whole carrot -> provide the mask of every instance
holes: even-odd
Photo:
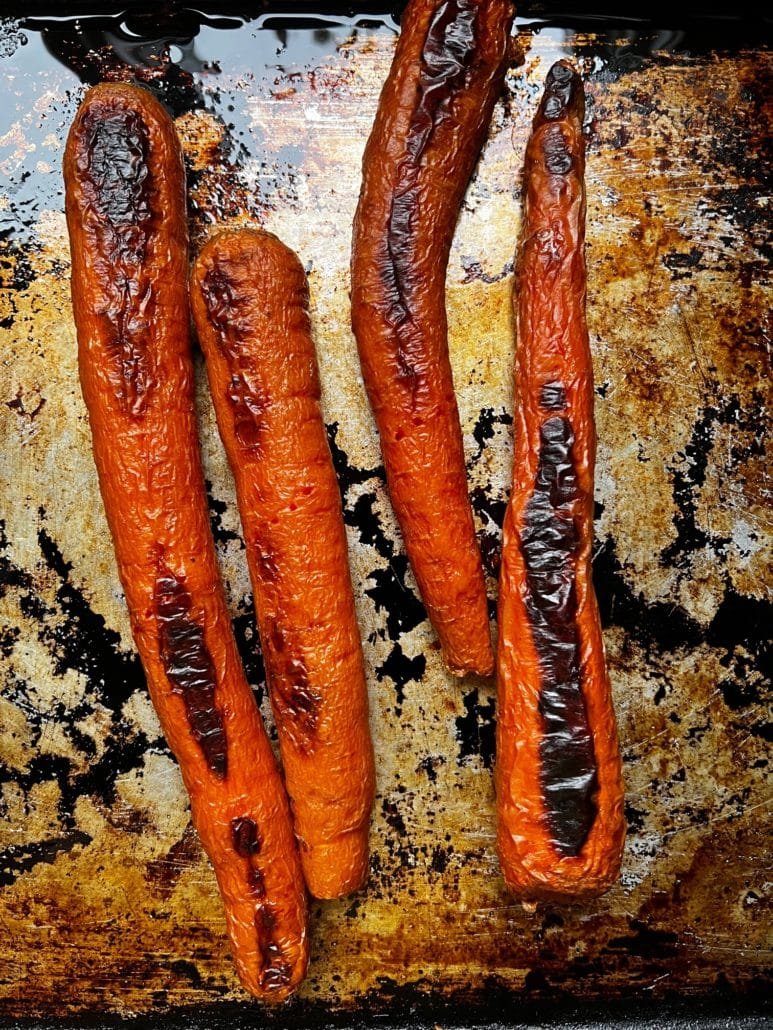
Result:
[[[498,848],[506,883],[525,897],[598,894],[608,888],[618,876],[625,829],[620,759],[615,720],[591,568],[595,447],[592,365],[585,316],[584,96],[581,80],[568,62],[560,61],[551,68],[526,153],[525,204],[516,291],[515,446],[513,484],[505,520],[499,603],[497,754]]]
[[[468,495],[463,444],[448,352],[445,301],[445,277],[452,238],[463,196],[483,143],[505,73],[513,9],[510,0],[410,0],[402,17],[400,38],[363,159],[363,182],[354,227],[352,254],[352,320],[367,389],[378,426],[390,494],[417,582],[451,672],[491,674],[493,663],[484,580]]]
[[[199,338],[204,352],[219,428],[234,473],[270,693],[306,882],[313,896],[332,899],[361,887],[367,876],[369,819],[374,795],[373,753],[369,734],[366,681],[347,558],[347,547],[339,494],[320,406],[320,383],[309,321],[307,280],[297,256],[274,236],[264,232],[241,230],[216,235],[197,257],[192,276],[192,304]]]
[[[72,255],[72,300],[78,335],[81,384],[88,411],[101,490],[137,645],[153,702],[190,794],[193,821],[218,878],[238,972],[245,986],[259,998],[282,1000],[304,977],[307,960],[305,893],[286,795],[254,698],[241,667],[223,594],[209,522],[196,427],[187,288],[188,257],[183,159],[172,121],[148,92],[131,85],[100,85],[88,92],[69,133],[64,160],[67,217]]]

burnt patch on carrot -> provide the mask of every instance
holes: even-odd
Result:
[[[322,697],[311,684],[307,667],[303,658],[291,644],[282,626],[276,621],[269,634],[269,646],[272,655],[271,668],[271,684],[273,700],[282,717],[288,717],[293,723],[296,733],[300,731],[303,739],[298,743],[307,749],[311,749],[318,722]]]
[[[257,863],[257,856],[261,853],[262,844],[257,824],[253,819],[247,816],[231,819],[231,835],[234,851],[247,862],[246,879],[250,894],[262,900],[266,895],[266,886],[263,872]]]
[[[234,413],[234,431],[239,444],[247,450],[256,450],[260,448],[263,425],[262,417],[268,405],[268,398],[258,388],[253,379],[244,373],[238,340],[240,333],[238,323],[240,302],[234,283],[222,265],[214,265],[208,270],[201,283],[201,291],[210,321],[215,330],[218,344],[229,365],[231,376],[227,391],[228,398]]]
[[[539,111],[546,120],[554,120],[564,117],[573,97],[577,76],[570,66],[557,61],[551,68],[546,78],[545,89]]]
[[[257,910],[255,918],[255,924],[258,937],[258,945],[262,963],[260,978],[261,987],[268,990],[278,990],[288,986],[292,976],[292,968],[290,963],[285,959],[281,947],[274,937],[276,926],[276,917],[271,907],[267,904],[261,904]]]
[[[156,579],[154,600],[159,634],[159,651],[162,664],[174,692],[182,697],[192,735],[199,744],[210,769],[222,780],[227,775],[227,746],[222,714],[215,703],[216,674],[212,658],[205,641],[203,629],[191,614],[192,600],[183,580],[160,563]]]
[[[81,153],[81,164],[85,179],[93,192],[91,199],[97,212],[106,223],[117,230],[115,243],[121,256],[136,255],[138,249],[146,243],[146,229],[152,220],[152,211],[150,201],[152,181],[148,160],[149,145],[146,126],[136,110],[118,108],[106,111],[103,107],[95,105],[86,109],[83,116],[82,129],[85,139],[85,153]]]
[[[546,411],[558,411],[564,409],[567,405],[565,388],[562,383],[553,381],[543,384],[540,393],[540,407]]]
[[[253,546],[262,580],[265,582],[274,583],[278,581],[280,574],[275,555],[272,549],[266,542],[266,541],[256,537],[253,542]]]
[[[550,173],[556,175],[564,175],[571,171],[573,164],[573,159],[560,125],[552,124],[545,129],[542,141],[542,147],[546,170]]]
[[[231,820],[231,833],[234,849],[240,856],[247,858],[260,853],[261,843],[257,825],[253,819],[245,816],[236,818]]]
[[[578,484],[572,456],[573,433],[569,419],[554,415],[540,426],[540,457],[534,492],[526,507],[520,539],[528,587],[526,606],[541,673],[540,711],[544,725],[540,743],[541,783],[548,823],[556,851],[565,855],[577,855],[595,819],[596,766],[591,733],[582,689],[578,630],[576,620],[575,563],[579,541],[578,530],[569,506],[578,495]]]
[[[448,0],[439,6],[430,23],[422,52],[421,69],[418,85],[418,101],[412,117],[406,140],[406,155],[401,163],[389,217],[386,238],[387,255],[380,270],[389,304],[388,319],[396,328],[410,323],[414,292],[420,284],[417,280],[413,215],[417,202],[422,159],[437,125],[442,119],[454,92],[463,86],[475,54],[477,5],[470,0]],[[420,343],[414,341],[411,331],[403,331],[398,342],[397,358],[399,375],[416,386],[419,375]]]
[[[154,188],[150,166],[147,127],[136,110],[93,106],[86,109],[83,115],[77,161],[83,187],[85,205],[92,208],[96,215],[95,245],[103,261],[110,266],[111,274],[103,280],[107,296],[103,316],[111,326],[111,338],[108,344],[112,367],[112,380],[121,403],[134,416],[141,416],[152,381],[152,364],[146,343],[148,330],[152,322],[155,304],[153,285],[143,269],[154,218],[152,203]]]

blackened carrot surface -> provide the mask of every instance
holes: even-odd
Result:
[[[220,432],[234,473],[271,700],[276,718],[282,759],[307,886],[316,897],[336,897],[361,887],[367,877],[369,821],[374,792],[373,754],[369,733],[365,674],[350,577],[340,496],[320,406],[320,385],[308,311],[309,298],[306,277],[297,256],[271,234],[240,229],[218,235],[204,247],[194,266],[191,290],[194,316],[207,367]]]
[[[515,446],[513,484],[505,521],[499,605],[497,764],[498,846],[505,880],[525,897],[602,893],[618,876],[624,833],[621,767],[614,713],[591,571],[595,445],[592,368],[585,314],[584,94],[580,77],[566,61],[551,68],[527,149],[524,216],[516,282]]]
[[[513,10],[508,0],[411,0],[403,14],[399,42],[363,159],[363,181],[354,229],[352,253],[352,319],[368,394],[378,426],[390,494],[417,582],[450,670],[490,674],[493,664],[484,580],[469,501],[461,431],[448,353],[445,302],[445,277],[451,242],[464,192],[481,149],[505,72]]]
[[[130,85],[101,85],[88,92],[71,129],[64,158],[67,216],[72,258],[72,298],[78,334],[79,368],[103,499],[138,649],[153,702],[190,794],[193,822],[214,867],[223,898],[237,968],[244,985],[259,998],[282,1000],[301,982],[307,963],[306,906],[301,869],[283,785],[252,693],[241,667],[221,586],[209,523],[195,419],[187,289],[188,254],[183,160],[173,124],[159,103],[146,91]],[[233,828],[252,826],[261,846],[244,859],[245,831]]]

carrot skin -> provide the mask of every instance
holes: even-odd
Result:
[[[491,674],[493,663],[485,585],[468,493],[462,436],[448,352],[445,283],[450,246],[465,190],[481,149],[505,74],[513,9],[510,0],[411,0],[402,17],[400,38],[363,159],[363,180],[354,228],[352,252],[352,322],[367,390],[379,431],[390,496],[428,615],[437,633],[446,664],[453,673]]]
[[[245,987],[261,1000],[286,999],[303,978],[308,958],[306,899],[286,794],[255,701],[240,663],[217,566],[199,454],[187,294],[188,250],[183,159],[174,126],[162,106],[146,91],[133,85],[109,84],[90,89],[70,130],[64,158],[66,209],[72,256],[72,299],[78,338],[81,385],[88,412],[100,485],[136,644],[144,667],[151,697],[191,798],[192,820],[217,875],[238,973]]]
[[[585,211],[583,115],[584,99],[581,79],[567,61],[552,67],[527,148],[524,215],[516,281],[515,446],[513,484],[505,519],[499,597],[497,760],[498,849],[506,883],[524,898],[556,898],[600,894],[618,877],[625,831],[620,753],[598,610],[592,583],[593,508],[595,448],[592,365],[585,314],[586,275],[584,253]]]
[[[239,230],[219,234],[207,243],[195,263],[191,283],[192,307],[207,369],[220,432],[234,473],[270,694],[277,725],[283,766],[307,885],[314,897],[335,898],[362,887],[368,873],[368,828],[374,793],[374,762],[368,724],[367,688],[348,563],[340,496],[320,405],[320,383],[308,312],[308,284],[298,257],[275,237],[265,232]]]

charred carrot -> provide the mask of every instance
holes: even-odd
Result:
[[[367,390],[378,426],[390,495],[416,579],[450,671],[489,674],[493,667],[485,585],[468,495],[463,444],[448,352],[444,286],[450,247],[464,193],[483,143],[505,72],[513,10],[510,0],[411,0],[403,15],[397,49],[363,159],[363,182],[355,221],[352,254],[352,320]]]
[[[198,447],[189,328],[186,207],[183,161],[173,122],[148,92],[131,85],[100,85],[88,92],[70,131],[64,161],[67,218],[72,254],[72,298],[78,337],[81,386],[88,411],[101,490],[137,646],[155,707],[190,794],[193,821],[218,878],[238,972],[245,986],[259,998],[281,1000],[294,990],[304,975],[307,959],[305,891],[286,796],[260,716],[241,666],[218,573]]]
[[[506,883],[525,897],[601,894],[618,876],[624,835],[623,790],[615,719],[591,568],[595,448],[592,368],[585,314],[584,96],[582,82],[569,63],[561,61],[551,68],[526,152],[525,205],[516,287],[515,446],[513,484],[505,521],[499,604],[497,768],[498,847]]]
[[[366,682],[348,563],[340,496],[320,407],[320,383],[308,312],[309,295],[305,273],[296,255],[275,237],[265,232],[239,230],[216,235],[203,249],[193,268],[191,295],[196,326],[206,362],[219,428],[234,474],[270,695],[277,725],[281,755],[307,886],[315,897],[334,898],[361,887],[367,877],[369,820],[374,794],[373,752],[369,734]]]

